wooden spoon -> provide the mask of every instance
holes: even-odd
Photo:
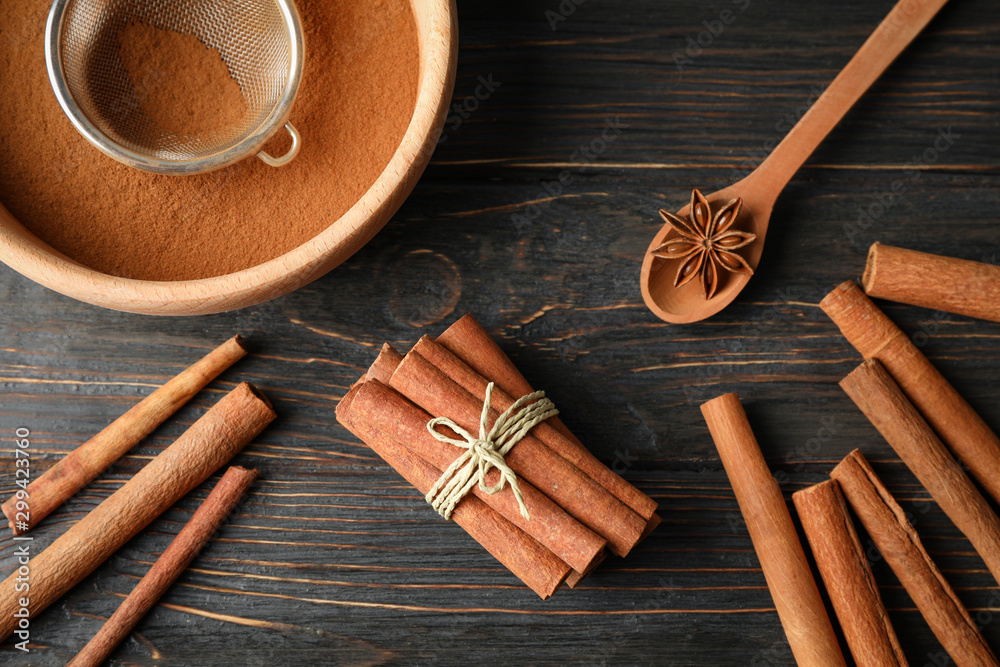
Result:
[[[734,250],[723,257],[731,266],[737,264],[732,255],[742,256],[750,269],[755,269],[760,259],[772,209],[777,197],[804,162],[853,105],[945,4],[948,0],[900,0],[837,77],[763,163],[744,179],[707,197],[713,215],[734,198],[742,198],[743,206],[729,230],[748,232],[757,238],[741,249]],[[750,279],[750,274],[733,272],[717,265],[717,289],[709,299],[699,275],[675,288],[684,259],[665,258],[652,254],[667,242],[682,238],[667,223],[654,238],[644,259],[641,274],[641,289],[646,305],[661,319],[674,323],[696,322],[716,314],[734,300]],[[687,222],[690,206],[685,206],[676,216]],[[694,264],[686,266],[689,274],[698,270]]]

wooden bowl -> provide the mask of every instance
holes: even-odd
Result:
[[[418,94],[413,117],[394,156],[375,183],[347,213],[320,234],[286,254],[252,268],[208,279],[162,282],[119,278],[89,268],[59,253],[30,232],[0,204],[0,261],[32,280],[75,299],[111,309],[153,315],[200,315],[238,309],[282,296],[324,275],[356,252],[384,226],[409,195],[430,159],[446,119],[454,85],[457,54],[457,12],[454,0],[411,0],[417,22],[420,68]]]

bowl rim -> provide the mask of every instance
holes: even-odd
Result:
[[[52,248],[23,226],[0,202],[0,261],[37,283],[77,300],[114,310],[153,315],[200,315],[234,310],[278,298],[317,279],[347,259],[368,242],[390,219],[412,190],[430,160],[444,126],[454,88],[457,54],[457,10],[455,0],[410,0],[417,24],[420,66],[418,92],[413,115],[398,148],[378,178],[347,212],[310,240],[276,258],[250,268],[210,278],[174,281],[148,281],[112,276],[83,265]]]

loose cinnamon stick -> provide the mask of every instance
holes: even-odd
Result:
[[[868,667],[904,667],[908,664],[886,610],[838,483],[834,480],[828,480],[793,494],[793,500],[825,586],[856,663]]]
[[[182,435],[114,493],[30,561],[30,618],[34,617],[78,583],[157,517],[236,455],[276,417],[267,399],[250,383],[242,383],[224,397]],[[15,591],[15,579],[20,575],[15,571],[0,586],[0,642],[14,631],[20,594]]]
[[[15,536],[28,531],[119,459],[220,374],[247,353],[240,337],[235,336],[145,398],[95,436],[68,454],[28,486],[27,510],[18,511],[18,496],[8,499],[1,507]]]
[[[547,548],[578,572],[587,572],[603,552],[606,541],[574,519],[542,493],[525,481],[520,481],[520,488],[531,519],[524,518],[512,493],[504,492],[489,494],[476,486],[471,490],[483,502]],[[353,398],[351,409],[356,421],[368,422],[440,471],[447,470],[459,455],[457,448],[438,441],[428,431],[426,426],[432,417],[389,387],[375,380],[363,384]],[[487,475],[486,484],[494,488],[499,481],[499,472],[494,469]]]
[[[845,665],[845,661],[782,494],[764,459],[737,395],[727,394],[703,404],[701,408],[733,488],[787,638],[799,667]]]
[[[505,455],[506,462],[515,472],[549,497],[568,513],[607,541],[608,549],[617,555],[624,556],[638,543],[646,524],[645,520],[586,474],[554,452],[529,433]],[[478,433],[483,401],[475,398],[420,355],[411,350],[393,373],[390,383],[393,388],[434,416],[446,416],[471,433]],[[499,411],[490,409],[490,424],[500,415]]]
[[[66,667],[99,667],[180,576],[207,543],[234,509],[257,477],[259,471],[238,467],[230,467],[189,521],[91,641],[77,655]]]
[[[995,579],[1000,583],[1000,519],[930,427],[876,359],[864,362],[841,382],[841,386],[875,426],[942,509],[969,540],[985,562]]]
[[[831,476],[838,481],[847,500],[885,559],[944,648],[959,667],[977,667],[998,666],[997,660],[962,603],[929,556],[901,507],[896,503],[859,450],[854,450],[834,469]]]
[[[499,561],[543,599],[547,599],[555,592],[571,571],[568,565],[539,543],[489,507],[476,495],[467,495],[455,508],[451,518]],[[379,455],[422,494],[428,493],[442,472],[419,457],[388,434],[375,427],[373,423],[355,413],[353,403],[363,387],[374,382],[356,386],[337,405],[338,420]]]
[[[1000,266],[909,250],[875,243],[871,246],[862,282],[865,290],[870,296],[1000,323]]]
[[[827,295],[820,305],[837,325],[848,340],[866,359],[878,359],[939,436],[968,468],[970,473],[996,501],[1000,503],[1000,439],[937,370],[906,335],[852,282],[846,282]]]
[[[535,391],[517,368],[470,313],[453,323],[436,341],[481,377],[490,380],[509,397],[516,399]],[[653,519],[657,503],[609,469],[595,457],[556,416],[545,422],[569,441],[564,445],[550,445],[554,450],[608,490],[655,527],[660,518]],[[479,381],[473,378],[465,380],[474,387]],[[479,392],[463,385],[470,392],[479,397]]]
[[[535,427],[531,433],[553,451],[589,475],[602,486],[648,521],[655,515],[657,503],[605,466],[588,450],[577,441],[566,436],[546,420]],[[413,350],[435,365],[446,375],[479,400],[484,401],[489,380],[478,373],[446,348],[425,335],[418,341]],[[492,404],[501,412],[509,408],[520,396],[513,396],[496,386],[492,394]]]

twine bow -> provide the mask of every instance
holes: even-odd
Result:
[[[491,381],[487,387],[480,421],[479,438],[473,436],[449,418],[439,417],[430,420],[427,425],[429,432],[438,440],[467,450],[445,471],[427,495],[425,500],[447,520],[457,505],[476,484],[484,491],[491,495],[499,492],[509,483],[518,503],[521,515],[526,519],[530,519],[515,473],[505,462],[504,455],[512,448],[537,424],[558,414],[553,402],[540,390],[518,399],[498,417],[487,433],[487,427],[494,385]],[[493,488],[486,485],[486,475],[494,466],[500,472],[500,480]],[[440,433],[436,429],[441,424],[462,436],[463,440],[454,439]]]

